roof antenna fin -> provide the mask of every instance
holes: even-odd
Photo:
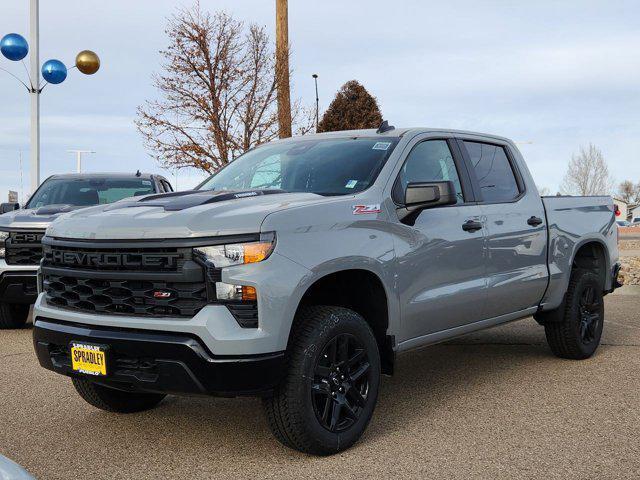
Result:
[[[389,125],[388,121],[384,120],[380,125],[377,130],[376,133],[380,134],[395,129],[394,125]]]
[[[141,177],[141,173],[139,169],[138,169],[135,175],[137,176],[135,177]]]

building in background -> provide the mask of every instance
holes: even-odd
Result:
[[[630,204],[629,204],[625,201],[619,198],[613,197],[614,202],[618,207],[619,212],[620,210],[620,214],[617,218],[617,220],[629,220],[630,210],[629,208]]]
[[[636,218],[640,218],[640,205],[631,205],[633,206],[629,206],[629,212],[627,220],[628,219],[631,223]]]

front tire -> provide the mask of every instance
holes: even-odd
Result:
[[[293,330],[287,358],[287,371],[285,379],[277,388],[273,396],[263,399],[264,408],[271,429],[277,439],[284,445],[302,452],[318,455],[330,455],[349,448],[361,437],[372,416],[377,400],[380,377],[380,358],[376,340],[370,327],[360,315],[346,308],[326,306],[314,306],[305,309],[300,313]]]
[[[604,304],[602,286],[598,277],[595,273],[579,269],[572,272],[565,300],[563,316],[559,321],[545,322],[545,332],[548,344],[555,355],[561,358],[572,359],[585,359],[591,357],[599,346],[603,329],[604,319]]]
[[[0,329],[14,329],[23,328],[29,316],[30,305],[26,304],[20,304],[0,303]]]
[[[155,407],[167,396],[163,394],[131,392],[127,392],[114,389],[100,385],[85,379],[73,377],[72,381],[75,388],[78,393],[86,402],[99,409],[116,413],[132,413],[144,411]]]

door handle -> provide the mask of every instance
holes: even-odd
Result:
[[[538,226],[543,223],[543,220],[540,218],[535,216],[531,216],[527,221],[527,224],[531,226]]]
[[[477,221],[472,220],[468,220],[462,225],[462,229],[465,231],[473,232],[482,229],[482,223]]]

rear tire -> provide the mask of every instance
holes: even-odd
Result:
[[[553,353],[560,358],[573,359],[585,359],[591,357],[599,346],[603,329],[604,319],[604,311],[603,290],[598,275],[590,271],[578,269],[572,272],[564,304],[564,311],[560,321],[545,323],[545,332],[548,343]]]
[[[346,308],[326,306],[313,306],[303,310],[296,320],[288,349],[286,377],[276,389],[273,396],[262,399],[269,425],[275,437],[285,446],[307,453],[318,455],[330,455],[346,449],[358,441],[371,419],[377,399],[380,376],[380,358],[376,340],[370,327],[360,315]]]
[[[30,305],[26,304],[20,304],[0,303],[0,329],[16,329],[24,327],[28,318],[29,314]]]
[[[88,403],[95,407],[109,412],[120,413],[132,413],[144,411],[155,407],[165,398],[165,394],[130,392],[121,391],[100,385],[85,379],[77,378],[72,378],[73,385],[80,396]]]

